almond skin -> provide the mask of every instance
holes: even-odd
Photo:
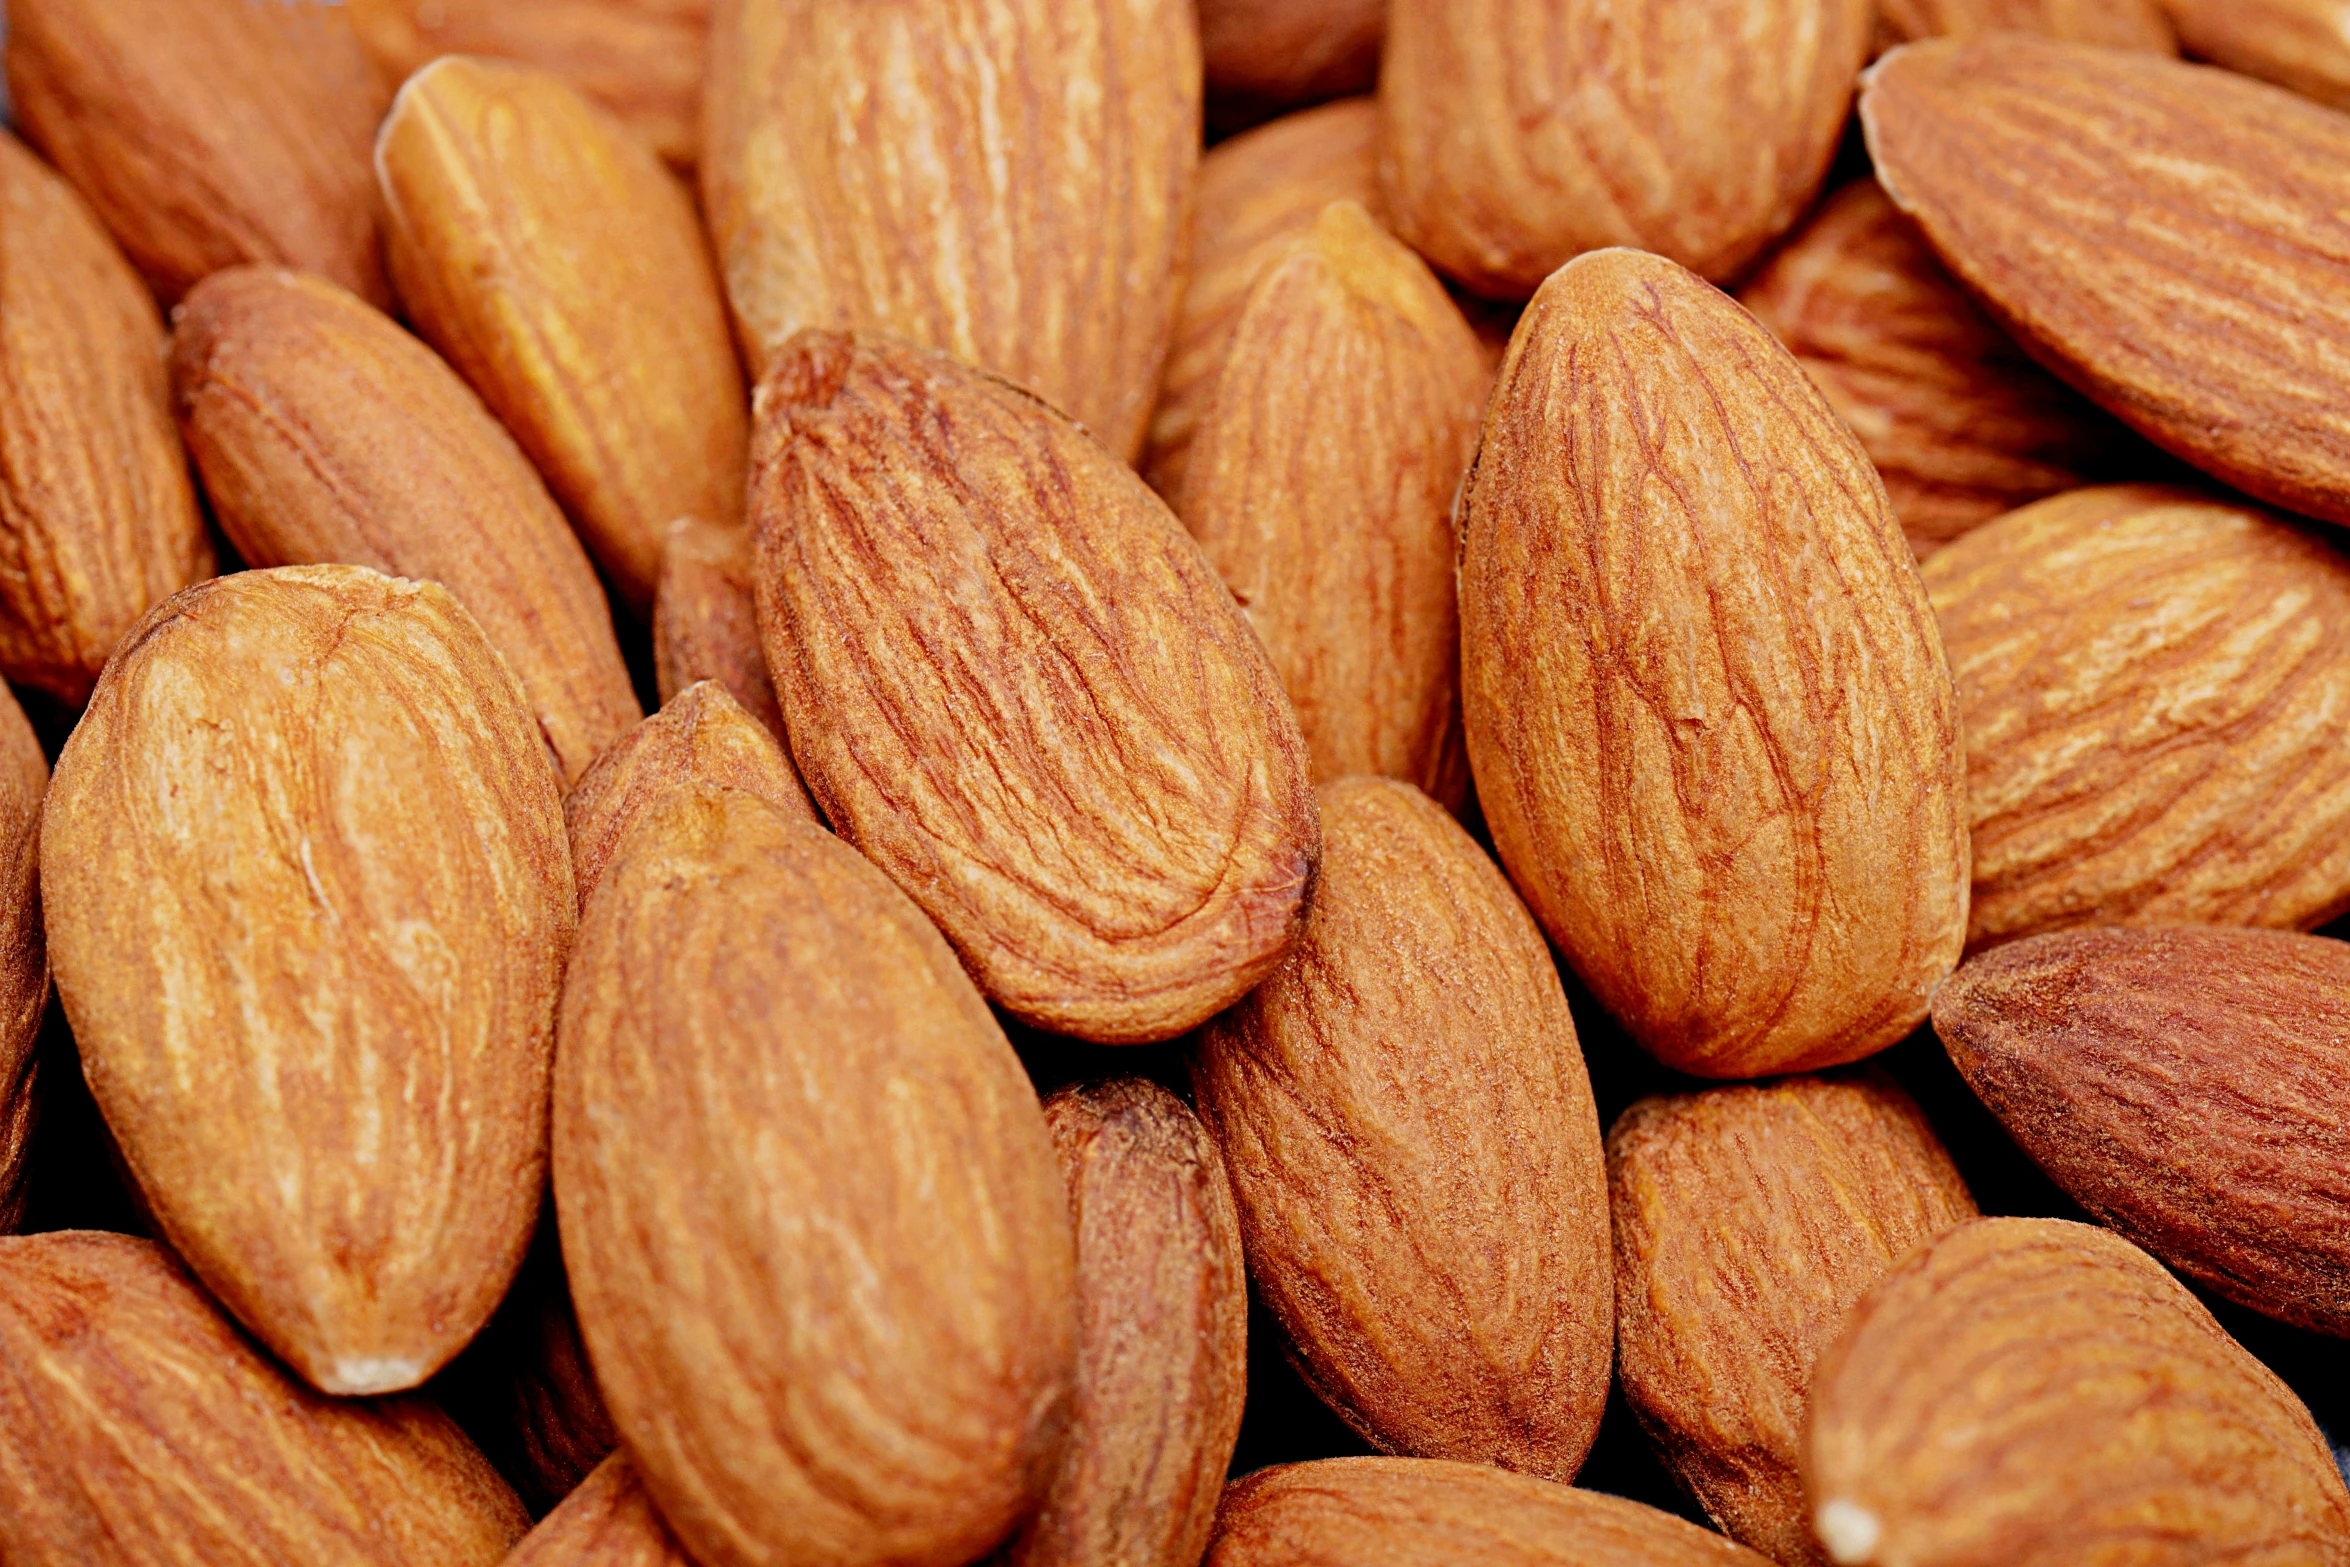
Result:
[[[1366,91],[1376,79],[1385,27],[1383,0],[1201,0],[1199,22],[1207,88],[1226,113],[1258,111]]]
[[[1964,1182],[1916,1104],[1885,1076],[1863,1071],[1641,1100],[1624,1113],[1608,1136],[1620,1355],[1625,1396],[1671,1470],[1725,1532],[1782,1563],[1819,1562],[1799,1470],[1807,1386],[1814,1361],[1835,1339],[1860,1296],[1914,1245],[1977,1214]]]
[[[438,357],[383,315],[321,280],[269,269],[239,269],[206,281],[178,312],[170,365],[180,424],[222,528],[243,559],[257,566],[339,561],[442,583],[466,606],[518,677],[566,780],[642,717],[612,629],[610,610],[584,552],[528,461],[482,403]]]
[[[662,1519],[625,1454],[613,1453],[523,1540],[502,1567],[695,1567]]]
[[[545,1176],[546,1100],[557,991],[576,916],[556,778],[518,687],[473,620],[443,588],[328,565],[246,573],[193,587],[165,602],[125,641],[61,755],[44,817],[41,876],[51,958],[91,1091],[165,1237],[225,1306],[312,1385],[331,1393],[380,1393],[420,1385],[486,1322],[523,1258]]]
[[[6,71],[19,131],[80,190],[166,307],[211,272],[246,263],[280,264],[315,272],[381,306],[390,299],[381,259],[367,149],[387,98],[340,9],[308,0],[13,0],[8,13]]]
[[[292,1380],[247,1343],[162,1248],[148,1241],[89,1231],[0,1239],[0,1359],[13,1373],[0,1382],[0,1426],[13,1438],[0,1453],[0,1552],[21,1567],[272,1567],[296,1561],[394,1567],[421,1562],[491,1567],[528,1525],[511,1492],[445,1415],[421,1398],[351,1401],[323,1398]]]
[[[830,835],[733,789],[674,791],[629,836],[590,903],[566,986],[555,1103],[555,1188],[578,1315],[607,1402],[647,1488],[695,1562],[717,1567],[958,1567],[1000,1540],[1043,1497],[1062,1434],[1074,1351],[1076,1294],[1069,1207],[1034,1091],[992,1016],[937,933],[870,863]]]
[[[2162,0],[2188,53],[2236,72],[2276,83],[2337,109],[2350,107],[2350,34],[2340,0]]]
[[[1577,253],[1617,244],[1657,252],[1713,280],[1735,276],[1808,209],[1833,158],[1871,37],[1874,6],[1858,0],[1395,0],[1379,90],[1382,125],[1380,175],[1388,220],[1430,263],[1479,293],[1521,300]]]
[[[401,90],[375,144],[390,269],[408,318],[477,391],[538,467],[608,577],[640,619],[651,608],[667,524],[682,514],[740,522],[748,406],[716,274],[687,190],[617,120],[557,76],[495,61],[448,57],[420,70]]]
[[[1596,1114],[1564,989],[1538,931],[1498,870],[1450,816],[1406,784],[1350,778],[1322,790],[1325,853],[1321,883],[1296,953],[1263,986],[1200,1033],[1191,1070],[1200,1115],[1219,1140],[1239,1204],[1252,1282],[1290,1339],[1295,1363],[1317,1394],[1385,1452],[1492,1463],[1566,1482],[1575,1475],[1596,1432],[1607,1390],[1613,1320],[1604,1174]]]
[[[1936,995],[1933,1022],[1954,1063],[2014,1138],[2086,1209],[2166,1262],[2248,1307],[2316,1331],[2350,1338],[2350,1129],[2342,1114],[2350,1057],[2340,1021],[2350,1010],[2350,944],[2315,937],[2257,930],[2189,928],[2069,930],[2014,943],[1969,962]]]
[[[2204,923],[2310,928],[2350,909],[2350,768],[2337,739],[2350,705],[2350,563],[2312,534],[2258,508],[2158,485],[2074,491],[2013,513],[1940,552],[1923,569],[1960,694],[1974,843],[1971,949],[2067,925]]]
[[[658,690],[665,703],[698,681],[715,680],[780,741],[789,742],[759,637],[754,583],[755,557],[751,533],[742,526],[723,526],[692,518],[680,518],[668,530],[651,626]]]
[[[1751,1076],[1838,1064],[1891,1044],[1924,1018],[1929,990],[1955,965],[1966,929],[1968,851],[1958,718],[1940,642],[1908,549],[1865,454],[1788,353],[1732,302],[1671,262],[1626,250],[1579,257],[1547,283],[1519,324],[1461,500],[1463,675],[1467,736],[1481,802],[1503,862],[1552,939],[1639,1042],[1670,1067],[1706,1076]]]
[[[1308,755],[1275,670],[1215,571],[1159,500],[1084,431],[1019,389],[949,359],[886,339],[809,331],[794,341],[761,389],[751,495],[763,640],[802,775],[829,822],[924,907],[990,997],[1033,1026],[1108,1043],[1163,1041],[1194,1027],[1244,994],[1278,962],[1299,924],[1319,851]]]
[[[2063,1221],[2002,1218],[1969,1222],[1914,1251],[1866,1296],[1814,1377],[1804,1476],[1828,1560],[1851,1567],[2071,1567],[2090,1561],[2185,1567],[2217,1561],[2334,1564],[2350,1561],[2350,1495],[2309,1412],[2284,1384],[2228,1337],[2185,1289],[2143,1252],[2107,1232]]]
[[[2350,331],[2350,255],[2338,241],[2335,214],[2350,198],[2350,119],[2267,84],[2138,52],[2100,50],[2007,32],[1909,46],[1872,67],[1860,107],[1878,177],[1895,203],[1917,220],[1942,259],[2043,364],[2157,444],[2256,498],[2327,520],[2350,523],[2350,374],[2331,347]]]
[[[49,770],[38,740],[13,696],[0,686],[0,1236],[17,1230],[23,1212],[25,1161],[35,1118],[37,1041],[46,1008],[50,983],[41,913],[38,867],[40,821]]]
[[[1879,37],[1885,47],[1936,36],[1968,36],[2000,28],[2082,43],[2176,55],[2179,43],[2155,0],[1880,0]]]
[[[715,0],[702,194],[746,357],[761,372],[801,328],[870,329],[951,354],[1022,384],[1093,431],[1121,459],[1137,456],[1152,411],[1176,302],[1201,130],[1201,66],[1193,0],[958,0],[910,9],[826,0]]]

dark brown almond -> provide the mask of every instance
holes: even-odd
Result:
[[[38,740],[13,696],[0,686],[0,1236],[17,1230],[24,1209],[26,1158],[36,1117],[37,1046],[50,988],[38,879],[40,825],[49,769]]]
[[[1375,82],[1385,27],[1384,0],[1202,0],[1200,7],[1201,46],[1212,110],[1221,119],[1261,115],[1264,111],[1367,90]]]
[[[2233,71],[2270,81],[2338,109],[2350,107],[2350,36],[2338,0],[2162,0],[2187,52]]]
[[[1880,0],[1879,29],[1881,44],[1886,47],[1930,37],[1965,36],[1997,29],[2020,31],[2076,42],[2176,55],[2179,43],[2156,0]]]
[[[679,518],[668,530],[652,619],[652,638],[659,695],[665,703],[696,682],[714,679],[781,742],[789,743],[759,637],[754,586],[755,560],[752,535],[746,527],[721,525],[694,518]]]
[[[516,1547],[501,1567],[695,1567],[660,1516],[625,1453],[614,1453],[595,1470]]]

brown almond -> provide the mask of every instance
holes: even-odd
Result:
[[[2020,1144],[2086,1209],[2166,1262],[2248,1307],[2316,1331],[2350,1338],[2350,1125],[2343,1113],[2350,1055],[2341,1020],[2350,1013],[2350,944],[2315,937],[2258,930],[2189,928],[2068,930],[2021,941],[1970,961],[1935,996],[1934,1027],[1970,1086]]]
[[[942,351],[1018,382],[1091,429],[1122,460],[1136,457],[1152,412],[1176,304],[1201,130],[1201,65],[1193,0],[1011,0],[984,8],[969,0],[910,9],[839,0],[716,0],[702,195],[747,359],[761,373],[802,328],[868,329]]]
[[[1863,1071],[1643,1099],[1622,1114],[1608,1138],[1621,1376],[1627,1400],[1669,1468],[1725,1532],[1784,1564],[1819,1561],[1799,1474],[1809,1373],[1864,1292],[1913,1246],[1977,1213],[1958,1171],[1915,1103],[1881,1073]]]
[[[1655,252],[1716,281],[1736,275],[1808,209],[1833,158],[1871,40],[1874,6],[1862,0],[1394,0],[1381,85],[1380,175],[1388,222],[1438,268],[1479,293],[1521,300],[1577,253],[1618,244]]]
[[[50,773],[39,742],[13,696],[0,686],[0,1236],[16,1231],[23,1214],[25,1163],[36,1115],[37,1044],[51,984],[41,915],[38,864],[41,812]]]
[[[1547,283],[1519,324],[1461,500],[1463,681],[1467,737],[1481,802],[1503,862],[1552,939],[1640,1043],[1676,1070],[1742,1077],[1838,1064],[1893,1043],[1923,1019],[1930,990],[1955,964],[1966,930],[1968,860],[1964,760],[1942,647],[1909,551],[1866,455],[1789,354],[1729,299],[1664,259],[1616,249],[1578,258]]]
[[[2273,82],[2335,108],[2350,108],[2350,38],[2338,0],[2161,0],[2187,52],[2235,72]]]
[[[244,559],[257,566],[339,561],[442,583],[466,606],[523,684],[537,722],[568,781],[641,716],[593,567],[527,459],[476,396],[438,357],[382,314],[320,280],[277,270],[239,269],[207,281],[178,312],[171,375],[181,426],[224,532]]]
[[[2072,492],[2018,511],[1969,535],[1927,562],[1924,572],[1955,678],[1967,748],[1974,879],[1970,949],[2064,925],[2204,923],[2310,928],[2350,909],[2350,765],[2337,740],[2350,700],[2350,562],[2309,532],[2260,509],[2183,488],[2119,486]]]
[[[2088,1561],[2188,1567],[2215,1562],[2350,1563],[2350,1497],[2324,1440],[2299,1398],[2220,1329],[2207,1310],[2145,1253],[2103,1230],[2054,1220],[2003,1218],[1966,1223],[1912,1253],[1868,1293],[1814,1377],[1804,1477],[1828,1560],[1851,1567],[2073,1567]]]
[[[1364,91],[1375,82],[1386,24],[1383,0],[1201,0],[1199,22],[1207,88],[1224,115],[1247,114]]]
[[[596,1469],[515,1548],[502,1567],[695,1567],[666,1525],[625,1454],[615,1452]]]
[[[1077,1316],[1070,1212],[1046,1126],[1019,1060],[940,936],[868,861],[830,835],[735,789],[674,791],[629,836],[589,905],[565,989],[555,1102],[555,1189],[578,1316],[607,1404],[651,1495],[701,1567],[861,1567],[972,1562],[1035,1508],[1049,1480],[1064,1426]]]
[[[246,263],[280,264],[316,272],[378,304],[388,304],[367,149],[387,99],[340,8],[306,0],[13,0],[8,13],[6,72],[18,130],[80,190],[166,306],[211,272]]]
[[[495,61],[447,57],[416,73],[400,91],[377,139],[375,162],[385,202],[387,259],[407,316],[491,407],[539,469],[608,578],[640,618],[651,609],[667,524],[683,514],[740,522],[748,404],[715,271],[688,192],[617,120],[557,76]]]
[[[1116,1044],[1173,1038],[1238,999],[1275,965],[1297,930],[1318,853],[1309,759],[1278,675],[1215,571],[1157,497],[1083,430],[1020,390],[945,357],[875,336],[804,332],[762,385],[750,504],[759,539],[759,614],[769,662],[802,775],[829,822],[923,906],[987,993],[1018,1018],[1054,1032]]]
[[[1496,867],[1448,814],[1406,784],[1350,778],[1324,788],[1322,879],[1295,954],[1262,986],[1200,1033],[1191,1071],[1200,1114],[1220,1143],[1238,1200],[1252,1283],[1287,1335],[1304,1378],[1339,1415],[1382,1451],[1493,1464],[1570,1481],[1593,1440],[1606,1399],[1613,1323],[1604,1169],[1594,1102],[1564,992],[1542,937]]]
[[[1932,37],[1962,37],[1999,29],[2021,31],[2074,42],[2176,55],[2179,43],[2156,0],[1880,0],[1879,37],[1884,47]]]
[[[445,590],[342,565],[242,573],[182,591],[157,609],[117,654],[60,758],[43,821],[41,879],[52,963],[92,1093],[166,1239],[229,1310],[312,1385],[337,1394],[392,1392],[421,1384],[487,1321],[524,1256],[545,1175],[546,1101],[557,991],[576,916],[556,778],[518,686],[475,623]]]
[[[651,625],[658,690],[664,703],[702,680],[714,680],[780,741],[789,743],[759,637],[754,583],[755,563],[752,534],[743,526],[722,526],[691,517],[678,519],[668,530]]]

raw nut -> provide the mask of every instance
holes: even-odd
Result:
[[[1917,572],[1866,455],[1787,352],[1735,304],[1667,260],[1618,249],[1579,257],[1548,282],[1520,322],[1461,501],[1463,681],[1468,743],[1481,802],[1503,862],[1552,939],[1640,1043],[1674,1069],[1725,1078],[1804,1070],[1857,1059],[1897,1040],[1924,1018],[1929,991],[1955,965],[1966,930],[1968,853],[1964,764],[1950,679]]]
[[[1177,300],[1201,126],[1201,69],[1193,0],[957,0],[911,8],[838,0],[715,0],[702,197],[747,359],[762,374],[801,328],[872,330],[946,352],[1024,385],[1089,428],[1121,459],[1136,457],[1152,412]]]
[[[1077,1312],[1069,1206],[1034,1090],[979,994],[921,913],[851,847],[739,790],[674,791],[630,835],[588,907],[565,990],[555,1101],[555,1190],[578,1315],[605,1398],[647,1488],[692,1558],[706,1567],[854,1567],[972,1562],[1035,1508],[1050,1478],[1065,1420]]]
[[[1875,6],[1864,0],[1394,0],[1379,92],[1382,121],[1380,175],[1389,223],[1437,267],[1479,293],[1523,300],[1562,264],[1583,251],[1619,244],[1660,253],[1713,280],[1735,276],[1809,208],[1834,156],[1850,107],[1854,77],[1868,56]]]
[[[2309,928],[2350,909],[2350,762],[2338,740],[2350,699],[2350,562],[2313,534],[2257,508],[2188,489],[2123,485],[2075,492],[2027,507],[1967,536],[1923,568],[1959,692],[1974,843],[1971,950],[2063,925],[2195,923]]]
[[[10,0],[5,67],[18,130],[80,190],[166,307],[211,272],[246,263],[282,264],[315,272],[381,306],[391,301],[381,261],[368,148],[387,98],[339,7],[308,0]]]
[[[1237,1213],[1219,1153],[1192,1110],[1164,1087],[1139,1077],[1070,1085],[1047,1100],[1043,1112],[1058,1151],[1077,1228],[1079,1327],[1069,1434],[1045,1502],[1004,1557],[1010,1567],[1197,1567],[1209,1537],[1241,1421],[1246,1375],[1247,1291]]]
[[[165,1238],[227,1308],[314,1387],[341,1395],[414,1388],[460,1350],[498,1305],[527,1248],[545,1176],[546,1102],[556,1001],[576,914],[557,781],[518,686],[472,619],[444,589],[340,565],[242,573],[183,590],[126,638],[59,759],[43,822],[41,877],[52,964],[90,1087]]]
[[[117,640],[157,600],[216,569],[171,415],[162,359],[163,327],[147,289],[74,190],[5,132],[0,132],[0,464],[9,480],[0,490],[0,543],[11,563],[0,577],[0,677],[49,692],[71,707],[83,703]]]
[[[1883,48],[1930,37],[1962,37],[1996,29],[2016,30],[2074,42],[2176,55],[2179,43],[2156,0],[1880,0],[1879,41]],[[2244,0],[2221,0],[2225,4],[2241,4]]]
[[[448,57],[422,69],[401,89],[376,143],[389,266],[408,318],[482,397],[532,459],[608,577],[639,618],[650,611],[667,525],[682,514],[739,523],[747,436],[747,401],[717,277],[688,192],[618,121],[556,76],[496,61]]]
[[[1404,778],[1457,811],[1469,785],[1459,722],[1459,645],[1452,512],[1492,375],[1462,314],[1423,263],[1351,201],[1336,202],[1269,261],[1238,320],[1195,432],[1175,509],[1247,613],[1293,703],[1318,776],[1326,781],[1360,773]]]
[[[0,1553],[15,1567],[89,1567],[98,1563],[270,1567],[297,1562],[403,1567],[420,1562],[475,1567],[498,1563],[528,1525],[518,1502],[447,1417],[422,1398],[348,1402],[321,1397],[289,1378],[241,1337],[163,1249],[148,1241],[90,1231],[0,1239],[0,1364],[0,1425],[11,1437],[0,1463]]]
[[[2074,1567],[2086,1561],[2193,1567],[2214,1562],[2350,1563],[2350,1498],[2324,1439],[2298,1397],[2224,1333],[2195,1299],[2145,1253],[2105,1231],[2055,1220],[2003,1218],[1966,1223],[1912,1253],[1867,1295],[1814,1376],[1804,1475],[1829,1560],[1850,1567]]]
[[[1865,1071],[1641,1099],[1619,1118],[1608,1139],[1622,1384],[1627,1400],[1669,1469],[1725,1532],[1785,1564],[1819,1561],[1799,1473],[1809,1373],[1864,1292],[1913,1246],[1977,1214],[1964,1182],[1917,1105],[1886,1076]]]
[[[1261,1469],[1229,1487],[1205,1567],[1767,1567],[1764,1558],[1704,1529],[1639,1503],[1478,1465],[1415,1459],[1340,1458]]]
[[[808,332],[795,339],[761,389],[750,505],[759,538],[758,608],[766,651],[803,777],[830,823],[922,905],[990,996],[1025,1023],[1110,1044],[1164,1040],[1187,1031],[1249,991],[1279,960],[1298,928],[1319,851],[1308,754],[1272,664],[1209,563],[1157,498],[1082,429],[1016,388],[937,354],[874,336]]]
[[[2273,82],[2338,109],[2350,108],[2350,8],[2341,0],[2162,0],[2187,52],[2239,73]]]
[[[1789,348],[1872,458],[1915,553],[1923,560],[1950,540],[2008,510],[2122,470],[2159,461],[2124,428],[2032,363],[2012,338],[1982,314],[1873,180],[1863,177],[1833,195],[1737,296]]]
[[[1385,28],[1385,6],[1382,0],[1201,0],[1199,23],[1207,90],[1225,113],[1249,114],[1368,90],[1376,80]]]
[[[790,761],[773,734],[746,713],[719,684],[705,681],[690,687],[614,744],[573,786],[564,803],[579,903],[582,911],[629,830],[668,792],[698,784],[739,789],[757,796],[794,818],[816,824],[814,811]]]
[[[258,566],[339,561],[442,583],[466,606],[519,679],[567,781],[642,717],[593,568],[538,476],[503,428],[439,357],[378,312],[318,279],[270,269],[238,269],[206,281],[178,312],[170,365],[181,426],[223,530],[244,560]]]
[[[1966,963],[1935,997],[1934,1027],[1970,1086],[2019,1143],[2086,1209],[2167,1263],[2250,1308],[2312,1330],[2350,1338],[2350,1119],[2344,1116],[2350,1059],[2341,1019],[2350,1013],[2350,944],[2315,937],[2257,930],[2189,928],[2063,931],[2011,944]]]
[[[1200,1115],[1219,1140],[1239,1204],[1252,1283],[1285,1332],[1302,1376],[1348,1424],[1385,1452],[1476,1461],[1570,1481],[1591,1445],[1606,1400],[1614,1321],[1603,1159],[1594,1104],[1564,991],[1541,936],[1497,868],[1450,816],[1406,784],[1350,778],[1323,789],[1324,869],[1304,934],[1290,960],[1249,997],[1201,1031],[1191,1070]]]
[[[502,1567],[695,1567],[665,1524],[624,1453],[613,1453],[519,1544]]]
[[[42,923],[38,875],[39,829],[49,770],[39,742],[12,694],[0,685],[0,1236],[17,1230],[23,1213],[26,1158],[36,1117],[37,1045],[47,1004],[50,981]]]
[[[747,527],[717,525],[695,518],[679,518],[668,531],[652,619],[652,639],[659,694],[664,703],[699,681],[714,680],[781,742],[789,742],[760,641],[756,612],[753,540]]]
[[[1896,204],[1916,219],[1942,259],[2043,364],[2157,444],[2259,499],[2327,520],[2350,523],[2350,430],[2339,414],[2350,393],[2350,367],[2332,346],[2350,333],[2350,252],[2339,243],[2336,213],[2350,202],[2350,119],[2282,90],[2205,66],[2006,33],[1916,44],[1887,56],[1869,71],[1860,110],[1879,179]]]

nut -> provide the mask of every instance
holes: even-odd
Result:
[[[2338,0],[2162,0],[2183,44],[2192,55],[2243,74],[2276,83],[2337,109],[2350,107],[2350,34],[2346,34]]]
[[[615,1453],[594,1471],[518,1545],[503,1567],[695,1567],[662,1520],[626,1455]]]
[[[15,700],[0,687],[0,1236],[16,1231],[23,1212],[25,1160],[36,1117],[37,1044],[50,986],[38,882],[39,829],[49,770],[38,740]]]
[[[1381,0],[1202,0],[1200,7],[1201,44],[1208,88],[1226,114],[1247,114],[1366,90],[1375,82],[1384,34],[1385,7]]]
[[[679,518],[668,530],[651,626],[659,694],[665,703],[698,681],[713,680],[724,686],[737,703],[788,747],[788,739],[760,641],[756,615],[753,541],[747,528],[722,526],[693,518]]]
[[[2155,0],[1880,0],[1879,39],[1883,48],[1930,37],[1966,36],[1997,29],[2021,31],[2075,42],[2176,55],[2179,43]]]

